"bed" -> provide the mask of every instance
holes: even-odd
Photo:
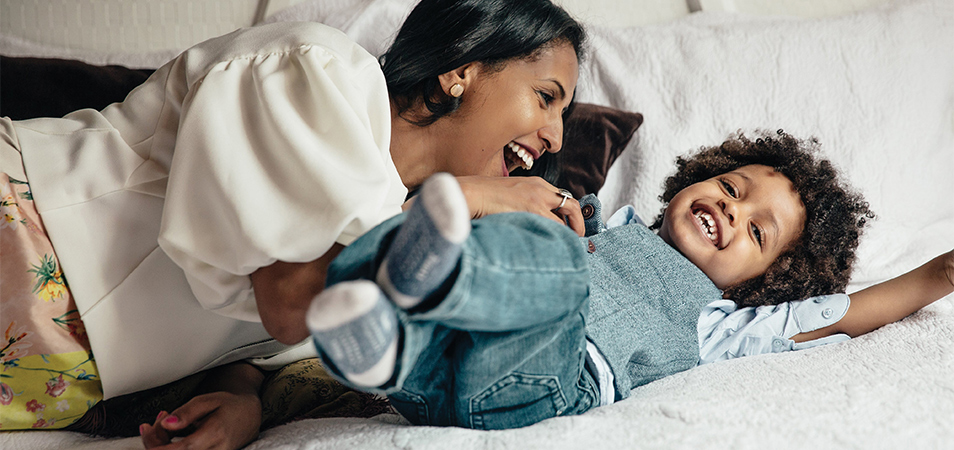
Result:
[[[582,65],[577,100],[641,114],[644,120],[608,168],[599,193],[607,211],[631,202],[645,218],[658,213],[660,182],[670,172],[675,156],[722,140],[732,133],[781,129],[798,136],[815,136],[823,151],[866,196],[877,216],[863,238],[849,292],[903,273],[954,247],[954,4],[948,0],[898,0],[851,11],[811,11],[798,17],[773,11],[770,15],[730,10],[729,6],[760,2],[679,2],[679,12],[646,0],[647,18],[630,2],[620,0],[616,10],[611,2],[572,2],[580,17],[590,25],[589,53]],[[637,388],[627,400],[580,416],[555,418],[523,429],[487,432],[451,428],[413,427],[392,413],[373,417],[300,420],[264,431],[249,449],[400,449],[754,448],[950,448],[954,435],[954,296],[949,296],[909,317],[851,341],[792,353],[765,355],[702,366]],[[316,20],[341,28],[375,54],[381,52],[414,1],[410,0],[304,1],[269,16],[265,21]],[[136,52],[80,50],[35,43],[15,36],[0,35],[0,53],[7,55],[77,58],[92,63],[151,68],[174,54],[176,49]],[[141,448],[137,438],[108,439],[63,432],[0,432],[0,447],[7,449],[112,449]]]

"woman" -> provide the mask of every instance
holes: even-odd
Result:
[[[474,216],[513,210],[535,212],[583,231],[578,205],[541,179],[505,179],[509,171],[561,150],[562,114],[573,99],[583,35],[582,27],[549,1],[424,0],[411,13],[391,49],[378,62],[341,33],[316,24],[281,24],[249,29],[197,45],[163,67],[124,101],[98,112],[85,109],[61,118],[2,123],[2,169],[19,194],[9,206],[14,214],[33,198],[43,227],[20,227],[38,236],[47,234],[57,254],[37,265],[26,258],[18,272],[34,274],[64,287],[66,277],[81,319],[70,315],[74,329],[86,324],[98,374],[88,373],[82,381],[99,381],[107,398],[169,382],[199,370],[251,357],[271,356],[275,365],[306,355],[304,313],[311,298],[322,290],[327,263],[351,240],[401,209],[407,194],[434,172],[459,175]],[[207,436],[224,404],[255,392],[236,380],[260,381],[261,375],[243,364],[220,370],[230,387],[192,402],[201,424],[194,436]],[[26,409],[48,425],[53,408],[38,402]],[[5,290],[3,301],[5,323],[14,307]],[[240,446],[252,437],[244,436],[226,445]],[[56,383],[52,392],[61,394],[70,388]],[[56,299],[67,300],[70,292],[58,289]],[[46,337],[38,327],[24,336]],[[161,435],[147,444],[166,442]],[[25,319],[16,326],[35,326]]]

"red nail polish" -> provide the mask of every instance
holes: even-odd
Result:
[[[178,418],[174,416],[170,416],[165,419],[164,418],[164,422],[171,424],[174,424],[178,422]]]
[[[140,435],[142,436],[144,434],[145,424],[141,424],[139,428]]]
[[[158,421],[162,419],[163,414],[165,414],[165,411],[161,411],[157,416],[156,421]]]

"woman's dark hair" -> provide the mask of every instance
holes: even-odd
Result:
[[[724,294],[741,306],[753,306],[773,304],[820,295],[843,292],[849,280],[857,246],[864,226],[874,215],[861,195],[852,191],[841,179],[829,160],[814,158],[818,143],[816,139],[800,140],[779,129],[774,137],[768,134],[753,141],[742,134],[730,139],[715,147],[703,148],[693,156],[677,158],[677,172],[664,181],[664,192],[659,198],[667,205],[678,192],[691,185],[748,165],[758,164],[768,166],[787,177],[792,183],[806,209],[806,223],[800,236],[790,244],[763,274],[727,288]],[[663,220],[663,214],[659,214],[651,228],[659,228]]]
[[[585,32],[582,25],[569,16],[563,9],[547,0],[422,0],[410,13],[389,49],[379,60],[385,76],[389,93],[396,102],[399,113],[403,113],[421,100],[430,114],[411,122],[421,126],[426,126],[456,110],[460,104],[460,99],[445,95],[434,96],[439,90],[438,76],[471,62],[479,62],[493,70],[501,70],[507,61],[518,59],[532,59],[551,45],[564,42],[572,45],[579,60],[581,56]]]

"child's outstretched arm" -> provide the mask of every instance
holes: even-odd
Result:
[[[853,337],[867,333],[887,324],[900,320],[954,291],[954,249],[933,259],[912,271],[849,295],[850,305],[844,317],[837,323],[811,332],[798,334],[791,339],[797,342],[803,342],[839,333],[843,333]]]

